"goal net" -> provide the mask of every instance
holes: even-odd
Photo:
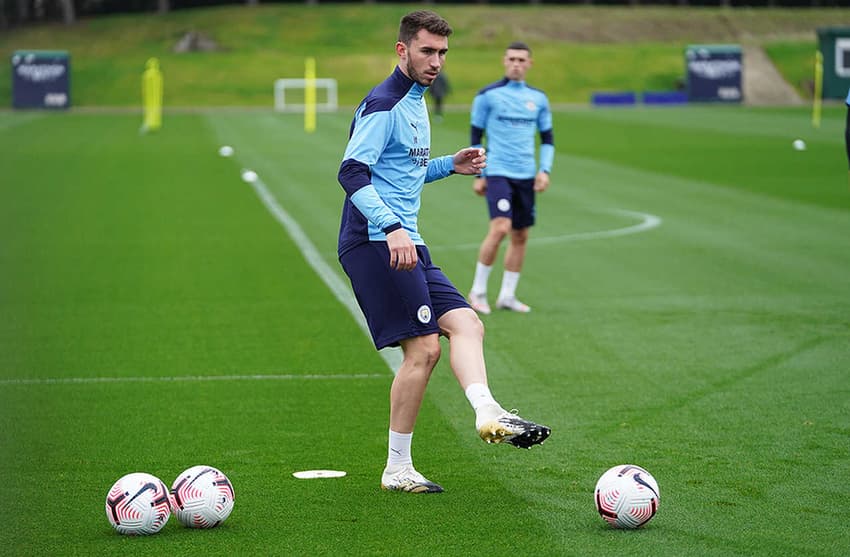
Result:
[[[274,107],[276,111],[285,112],[305,112],[305,91],[307,80],[302,78],[282,78],[276,80],[274,84]],[[316,110],[324,112],[337,111],[337,80],[330,78],[314,78],[316,93]]]

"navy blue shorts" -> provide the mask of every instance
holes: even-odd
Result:
[[[491,219],[498,217],[512,218],[512,229],[522,229],[535,225],[535,202],[534,179],[513,179],[500,176],[486,176],[487,186],[486,195]]]
[[[436,320],[450,310],[469,306],[466,300],[441,270],[433,264],[427,246],[417,246],[418,265],[411,271],[399,271],[389,267],[389,250],[386,242],[369,242],[352,248],[340,257],[341,265],[349,278],[358,303],[365,316],[376,349],[398,345],[401,340],[441,332]]]

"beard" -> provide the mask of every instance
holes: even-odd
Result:
[[[430,77],[416,71],[409,59],[406,66],[407,73],[409,77],[417,83],[423,86],[427,87],[431,85],[434,79]]]

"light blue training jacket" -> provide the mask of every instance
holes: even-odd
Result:
[[[392,74],[368,94],[357,108],[351,125],[349,141],[338,173],[338,179],[346,194],[342,215],[338,245],[339,256],[355,246],[370,241],[385,241],[387,232],[403,227],[415,244],[423,245],[424,241],[418,231],[418,216],[421,194],[424,184],[453,174],[453,155],[430,159],[430,123],[424,95],[428,88],[408,78],[398,67]]]
[[[531,179],[540,171],[551,172],[554,155],[554,144],[552,130],[552,116],[547,96],[540,90],[529,86],[523,81],[512,81],[506,77],[481,89],[473,100],[471,115],[471,146],[482,147],[482,137],[486,136],[487,165],[482,175],[501,176],[516,179]],[[535,159],[536,131],[540,131],[541,143],[539,161]]]

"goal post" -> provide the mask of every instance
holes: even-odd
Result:
[[[281,112],[305,112],[307,104],[306,96],[308,83],[306,78],[281,78],[274,81],[274,110]],[[338,109],[337,94],[337,80],[332,78],[315,78],[309,80],[314,84],[316,92],[315,107],[317,111],[326,112],[334,112]]]

